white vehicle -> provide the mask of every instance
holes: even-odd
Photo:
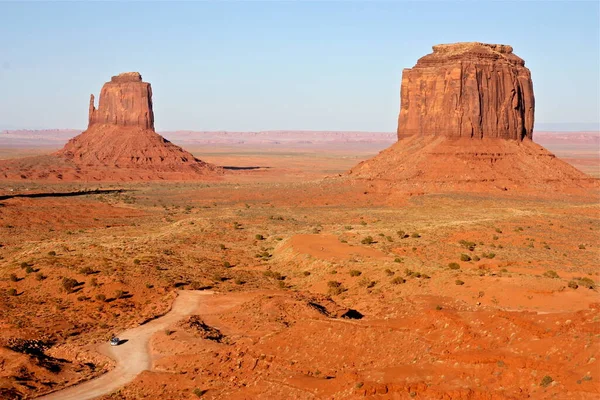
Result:
[[[110,345],[112,346],[116,346],[120,344],[120,339],[117,337],[113,337],[110,341]]]

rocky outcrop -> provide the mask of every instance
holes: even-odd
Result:
[[[106,124],[127,127],[137,127],[154,130],[154,117],[152,105],[152,91],[151,86],[148,82],[143,82],[140,73],[136,72],[130,72],[111,77],[111,81],[104,84],[101,91],[98,108],[96,109],[94,103],[94,95],[92,94],[90,99],[89,114],[89,127],[100,124]]]
[[[422,135],[479,138],[497,138],[519,140],[532,137],[534,118],[534,102],[533,86],[530,73],[523,60],[514,54],[511,46],[473,42],[433,46],[433,52],[419,59],[414,67],[403,71],[401,89],[401,107],[398,122],[398,138],[413,135]]]

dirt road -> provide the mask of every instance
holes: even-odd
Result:
[[[116,361],[116,367],[109,372],[97,378],[39,398],[41,400],[81,400],[92,399],[110,393],[132,381],[142,371],[151,369],[152,361],[148,346],[150,337],[156,332],[165,329],[170,325],[187,316],[197,311],[203,297],[214,294],[210,291],[180,291],[173,304],[171,311],[159,318],[148,323],[120,333],[118,338],[128,341],[118,346],[111,346],[107,343],[101,345],[98,350]]]

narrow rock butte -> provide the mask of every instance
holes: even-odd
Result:
[[[514,54],[511,46],[496,44],[487,44],[476,42],[445,44],[433,46],[433,52],[419,59],[414,67],[403,71],[401,89],[401,107],[397,127],[398,138],[415,134],[454,137],[495,138],[520,140],[532,137],[535,105],[531,75],[523,60]]]
[[[129,72],[114,76],[102,88],[97,109],[92,94],[90,100],[88,129],[72,139],[60,150],[52,155],[29,158],[0,163],[0,175],[7,179],[39,179],[61,181],[79,180],[108,181],[173,180],[205,179],[223,174],[223,169],[197,159],[190,153],[168,141],[154,131],[154,120],[151,84],[142,81],[141,75],[137,72]]]

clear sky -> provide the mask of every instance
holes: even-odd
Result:
[[[31,2],[0,2],[0,128],[86,128],[89,94],[98,94],[103,83],[119,72],[138,71],[153,87],[157,130],[264,130],[287,129],[395,131],[402,69],[412,67],[418,58],[430,52],[432,44],[473,41],[510,44],[531,70],[536,98],[536,128],[544,123],[597,124],[600,118],[600,14],[598,1],[474,2],[403,2],[399,1],[271,2]]]

